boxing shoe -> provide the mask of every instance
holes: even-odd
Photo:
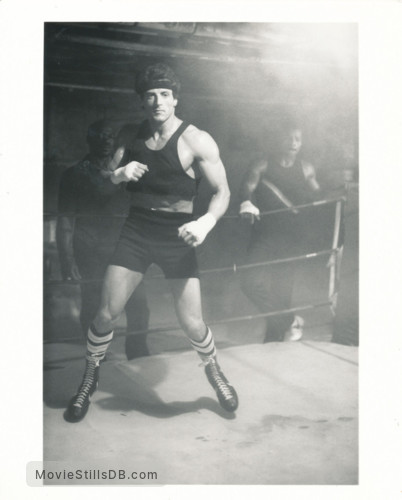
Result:
[[[208,381],[214,389],[217,395],[220,404],[227,412],[234,412],[238,407],[238,397],[235,390],[228,382],[228,381],[222,372],[216,360],[216,356],[211,356],[204,361],[205,371]]]
[[[297,341],[301,339],[303,335],[303,333],[304,319],[301,317],[296,315],[292,324],[288,331],[285,333],[284,337],[284,341]]]
[[[88,358],[86,363],[86,367],[84,377],[76,395],[71,399],[65,413],[65,419],[69,422],[74,423],[78,422],[84,418],[88,411],[91,397],[97,388],[99,380],[99,366],[100,360]]]

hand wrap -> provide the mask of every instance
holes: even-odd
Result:
[[[255,217],[259,217],[260,215],[260,210],[249,200],[245,200],[247,201],[242,202],[240,206],[239,214],[246,213],[248,213],[254,215]]]
[[[192,246],[197,246],[201,244],[205,239],[207,235],[213,228],[217,222],[215,218],[211,213],[207,213],[196,220],[183,225],[179,229],[179,236],[183,238],[186,242]]]

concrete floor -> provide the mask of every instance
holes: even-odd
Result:
[[[322,342],[310,341],[245,345],[221,349],[219,358],[222,368],[238,391],[241,406],[234,416],[221,409],[199,363],[197,356],[192,351],[160,354],[127,362],[124,355],[122,339],[116,339],[107,361],[102,365],[99,389],[94,395],[87,417],[81,423],[71,424],[64,421],[63,414],[68,401],[80,382],[83,368],[83,346],[67,344],[50,344],[45,347],[44,461],[84,462],[94,467],[99,460],[109,468],[121,463],[132,470],[157,472],[159,479],[147,481],[151,484],[331,485],[358,484],[357,348]]]

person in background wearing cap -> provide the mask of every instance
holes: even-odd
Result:
[[[298,205],[310,203],[321,197],[321,188],[317,181],[315,169],[311,163],[301,157],[302,138],[301,127],[289,120],[284,120],[278,129],[274,147],[268,158],[261,158],[255,161],[245,175],[240,190],[241,203],[239,212],[241,220],[252,226],[247,258],[247,264],[293,257],[301,254],[304,243],[311,233],[311,209],[297,210],[292,208]],[[291,305],[296,261],[248,268],[242,272],[241,287],[243,291],[257,307],[263,313],[289,309]],[[281,341],[285,340],[296,341],[302,337],[304,321],[302,317],[289,313],[268,317],[264,342]],[[261,217],[259,213],[287,208],[291,210]]]
[[[57,243],[63,280],[80,280],[81,299],[80,322],[85,336],[100,303],[103,279],[107,267],[112,256],[129,208],[129,197],[122,185],[116,185],[110,182],[110,164],[114,149],[114,132],[111,124],[103,120],[91,124],[88,129],[87,138],[89,153],[77,164],[65,170],[62,175],[59,190],[58,202]],[[145,285],[141,284],[129,299],[125,308],[128,333],[126,337],[125,346],[126,355],[128,359],[149,355],[145,333],[132,334],[131,332],[148,330],[149,312],[145,291]]]
[[[111,182],[116,185],[124,184],[132,195],[130,212],[124,226],[114,254],[106,273],[100,307],[88,331],[85,375],[77,393],[70,402],[65,416],[68,421],[75,422],[81,420],[88,411],[90,395],[97,389],[99,366],[113,337],[113,329],[129,297],[141,282],[148,267],[153,263],[161,268],[169,282],[179,322],[191,344],[202,360],[208,380],[216,392],[219,402],[225,410],[233,412],[239,406],[236,392],[225,377],[217,362],[213,334],[203,321],[199,276],[195,248],[201,244],[227,209],[230,197],[226,176],[217,145],[209,134],[179,119],[175,113],[181,83],[171,68],[163,64],[155,64],[147,67],[139,75],[136,81],[136,90],[140,97],[147,119],[129,148],[118,148],[113,159]],[[206,179],[213,191],[207,213],[197,218],[193,214],[193,204],[200,178]]]

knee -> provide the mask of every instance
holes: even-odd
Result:
[[[192,338],[199,340],[202,340],[205,336],[207,328],[202,318],[198,317],[188,316],[182,320],[182,327],[186,334]]]
[[[113,328],[119,319],[120,315],[120,312],[114,311],[108,306],[105,306],[100,308],[95,318],[94,323],[97,328],[98,329],[102,330],[106,329]]]

